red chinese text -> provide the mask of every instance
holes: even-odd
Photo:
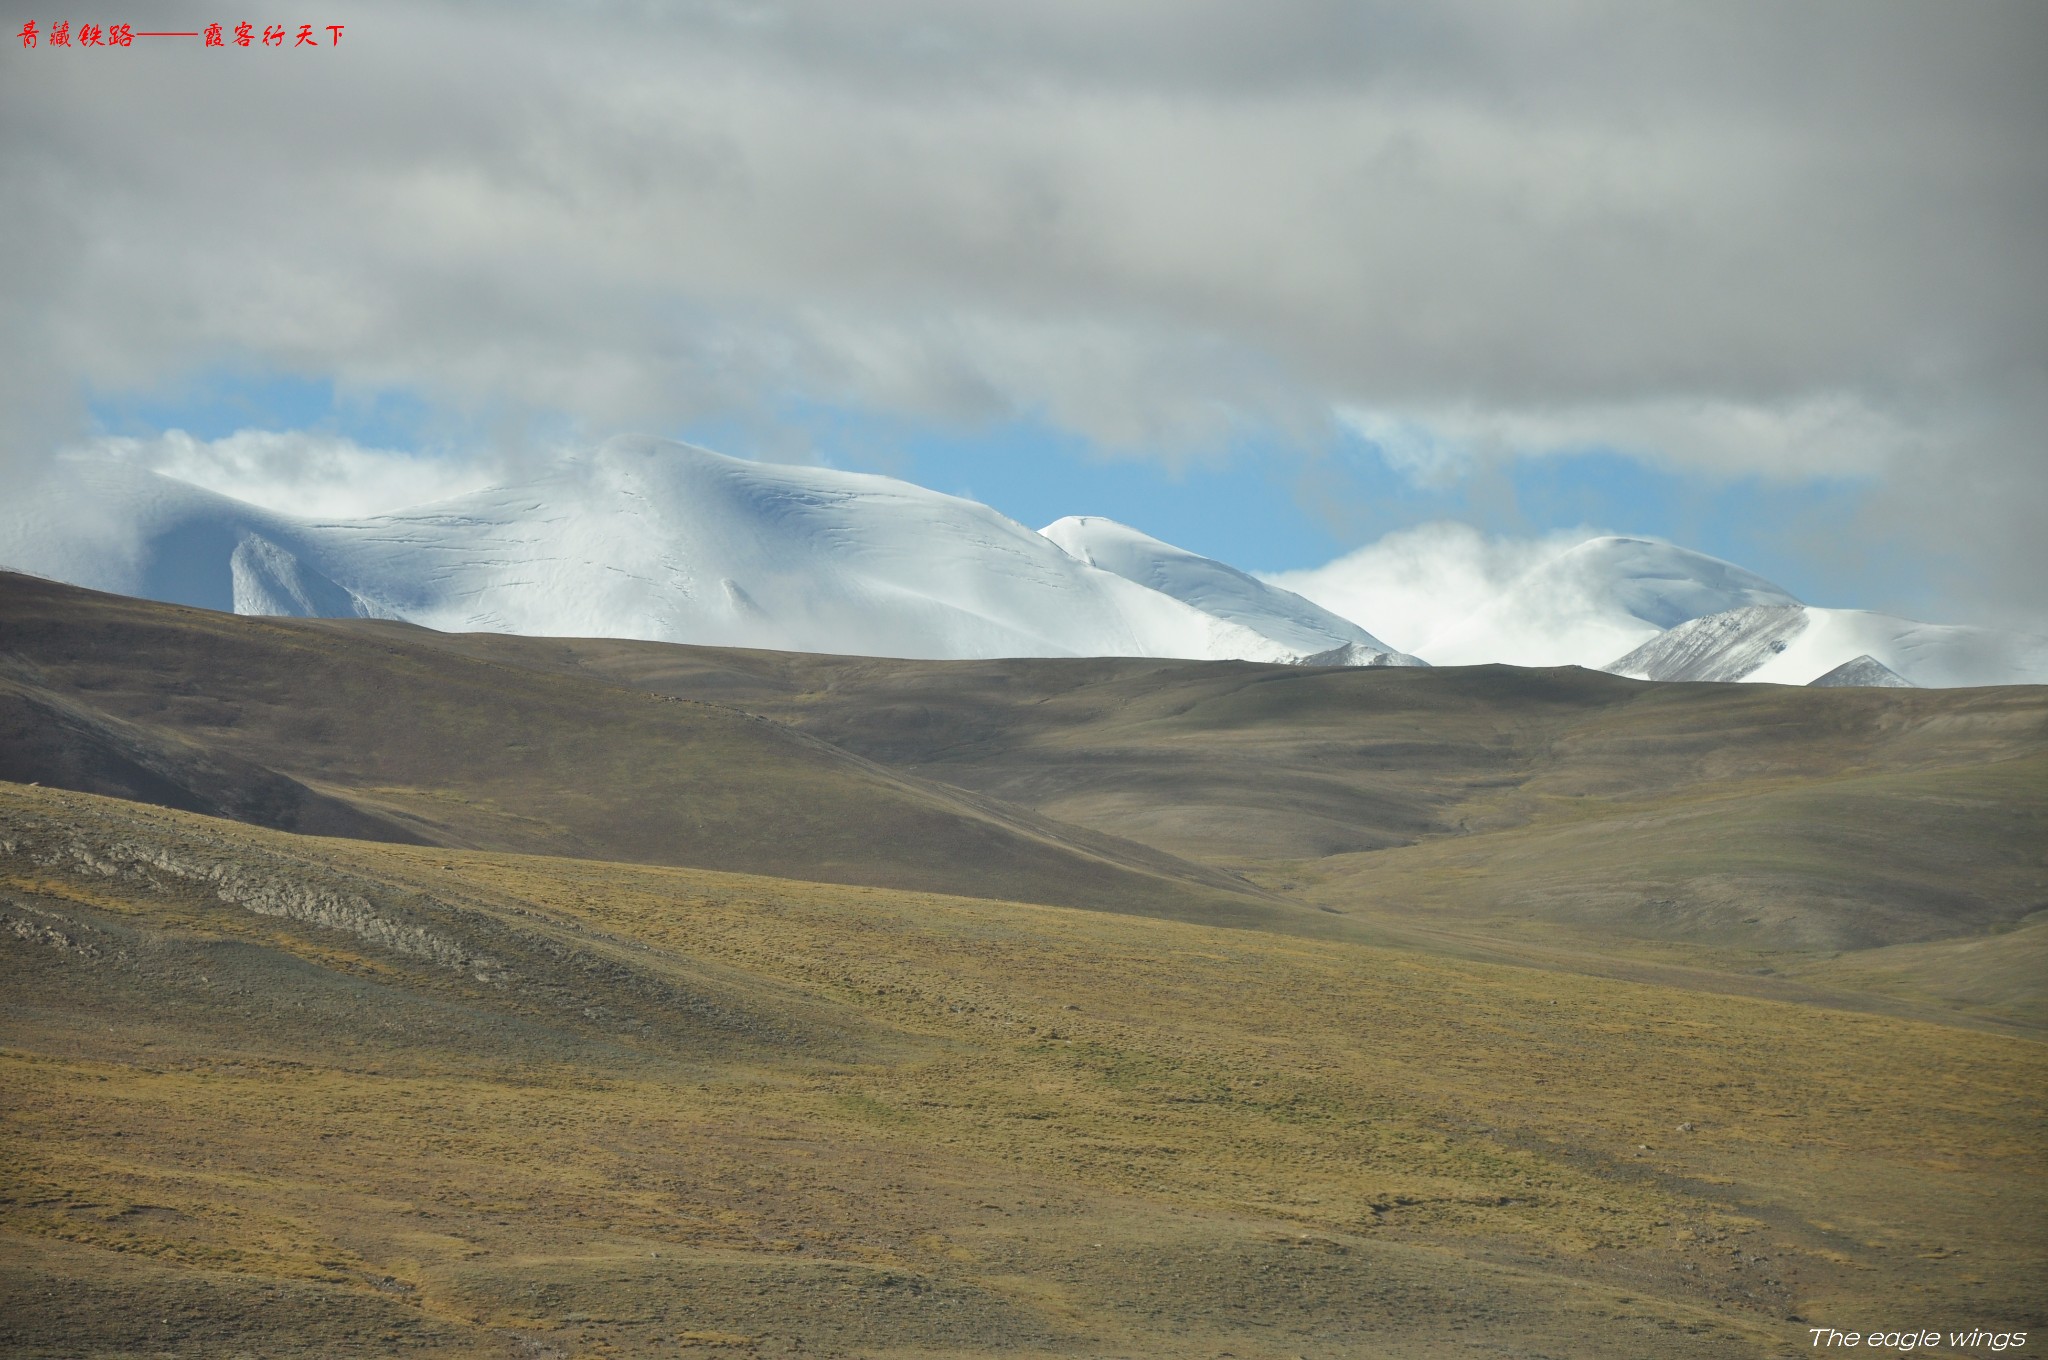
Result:
[[[290,47],[318,47],[322,45],[314,34],[323,26],[330,35],[328,46],[338,46],[344,33],[344,24],[257,25],[247,20],[235,22],[230,30],[223,22],[207,23],[202,30],[161,31],[147,30],[139,32],[129,23],[104,25],[57,20],[50,22],[46,31],[36,19],[23,22],[15,34],[20,48],[134,47],[136,38],[165,39],[199,39],[205,48],[224,48],[230,44],[246,49],[259,42],[266,47],[281,48],[287,45],[287,36],[297,31]]]

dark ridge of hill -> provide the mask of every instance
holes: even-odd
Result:
[[[422,839],[390,819],[367,814],[340,799],[320,794],[273,770],[102,714],[31,684],[0,675],[0,780],[93,792],[305,834],[418,844]]]
[[[675,695],[712,699],[771,716],[861,755],[1212,863],[1240,866],[1362,852],[1518,826],[1555,813],[1558,801],[1720,796],[1771,781],[1813,782],[1851,774],[1919,772],[1991,763],[2048,751],[2048,687],[1901,692],[1860,689],[1823,693],[1778,686],[1638,682],[1583,668],[1332,668],[1118,659],[933,662],[824,657],[639,643],[465,635],[447,645],[528,665],[552,665]]]
[[[1516,669],[1312,668],[1251,663],[1108,658],[930,661],[829,657],[710,648],[669,648],[629,641],[528,639],[468,634],[448,644],[514,664],[551,665],[675,695],[711,699],[762,713],[896,769],[919,773],[1212,864],[1242,865],[1381,848],[1461,831],[1456,809],[1479,790],[1520,782],[1531,759],[1529,734],[1633,698],[1627,683],[1589,672]]]
[[[596,677],[479,659],[444,635],[403,625],[365,626],[227,615],[100,594],[20,575],[0,574],[0,662],[10,679],[4,699],[16,731],[6,755],[7,778],[149,801],[274,826],[377,839],[709,868],[1232,922],[1313,921],[1313,913],[1277,902],[1218,871],[967,792],[902,775],[782,724],[720,704],[661,696]]]

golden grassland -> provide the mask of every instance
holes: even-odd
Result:
[[[1253,875],[1312,902],[1339,903],[1358,922],[1411,938],[1459,936],[1505,956],[1589,969],[1628,972],[1633,964],[1663,963],[1721,975],[1717,984],[1854,1005],[1891,1002],[1919,1013],[2041,1031],[2048,1018],[2048,756],[2028,753],[1959,768],[1849,773],[1772,785],[1752,780],[1658,796],[1530,798],[1517,823],[1476,836],[1270,866]]]
[[[12,1354],[881,1355],[1773,1355],[1806,1349],[1805,1325],[2024,1328],[2042,1318],[2045,1048],[2024,1036],[1311,937],[1037,906],[688,870],[309,839],[81,795],[0,785],[5,1185],[0,1190],[0,1338]]]
[[[747,707],[874,760],[1249,878],[1272,893],[1342,915],[1348,933],[1581,971],[1628,974],[2040,1030],[2048,1023],[2048,776],[2048,689],[1818,690],[1766,685],[1643,684],[1574,669],[1340,670],[1140,661],[927,663],[791,656],[617,642],[557,643],[581,675]],[[463,639],[460,644],[504,661],[540,659],[527,639]]]

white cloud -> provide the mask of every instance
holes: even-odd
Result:
[[[1470,430],[1439,413],[1416,419],[1340,405],[1335,412],[1340,425],[1375,452],[1389,468],[1421,486],[1440,486],[1456,481],[1469,474],[1479,458],[1479,447]]]
[[[2039,432],[2017,417],[2048,380],[2041,109],[2048,6],[1983,0],[1965,21],[1917,0],[1815,0],[1792,9],[1596,1],[1560,6],[1317,0],[1274,8],[1210,0],[1049,0],[1024,7],[893,0],[643,6],[352,0],[344,47],[267,59],[165,47],[113,68],[20,52],[0,90],[0,210],[11,248],[0,282],[0,413],[11,458],[40,460],[66,394],[164,384],[205,365],[246,365],[416,393],[444,408],[560,412],[596,434],[774,412],[791,398],[940,422],[1032,415],[1104,442],[1189,458],[1254,423],[1326,433],[1333,408],[1379,413],[1444,442],[1393,442],[1395,464],[1422,479],[1456,476],[1462,459],[1597,444],[1726,476],[1880,476],[1906,520],[1934,485],[1960,591],[2048,578],[2048,537],[2009,510],[2013,490],[2041,491]]]
[[[1844,391],[1929,395],[1928,378],[1989,378],[2038,333],[2044,283],[2034,242],[2040,195],[2025,12],[1988,7],[1971,26],[1910,6],[1755,19],[1589,6],[1503,19],[1494,8],[1308,5],[1248,20],[1225,5],[1033,6],[1029,15],[900,1],[872,6],[765,5],[676,9],[362,4],[345,48],[291,66],[164,51],[113,83],[75,63],[25,61],[1,98],[0,181],[19,246],[4,286],[26,292],[59,372],[119,384],[234,355],[467,401],[526,401],[616,427],[771,402],[791,390],[923,416],[1041,411],[1111,442],[1213,438],[1218,407],[1283,422],[1320,421],[1332,401],[1383,410],[1587,411],[1696,401],[1775,411]]]
[[[1262,578],[1311,600],[1356,623],[1394,647],[1428,657],[1425,647],[1431,638],[1482,609],[1523,574],[1597,534],[1593,529],[1574,529],[1528,538],[1491,537],[1466,524],[1439,521],[1397,531],[1323,566],[1307,570],[1262,574]]]
[[[503,470],[487,460],[460,461],[392,450],[365,448],[348,439],[303,432],[241,431],[217,440],[201,440],[175,429],[153,439],[109,438],[94,441],[84,452],[158,472],[249,503],[301,517],[320,519],[358,518],[445,498],[490,485]]]
[[[1467,475],[1481,462],[1609,450],[1669,468],[1772,479],[1877,476],[1925,452],[1931,442],[1928,433],[1850,393],[1835,392],[1770,403],[1667,397],[1543,408],[1481,407],[1470,403],[1392,413],[1339,406],[1338,421],[1360,440],[1376,449],[1388,466],[1420,485],[1441,485]]]

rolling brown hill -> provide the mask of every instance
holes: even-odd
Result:
[[[471,636],[450,645],[603,675],[670,694],[719,697],[895,767],[1233,871],[1374,932],[1431,947],[1592,970],[1655,964],[1698,969],[1751,989],[1771,979],[1882,994],[2038,1027],[2048,1020],[2048,687],[1931,691],[1644,683],[1577,669],[1332,669],[1144,661],[908,662]]]
[[[1260,930],[715,872],[300,836],[113,799],[0,783],[0,1352],[43,1360],[138,1356],[789,1357],[1573,1356],[1573,1360],[1762,1360],[1810,1351],[1807,1327],[2039,1330],[2048,1046],[2026,1037]]]
[[[1343,669],[1106,659],[921,663],[626,642],[443,634],[383,622],[238,619],[90,594],[17,577],[0,582],[1,659],[25,701],[73,715],[16,747],[35,759],[11,775],[301,829],[439,844],[711,867],[1320,931],[1592,971],[1694,969],[1714,984],[1824,999],[1847,992],[2026,1025],[2048,1024],[2048,689],[1868,690],[1636,682],[1577,669]],[[186,770],[175,797],[134,772]],[[1964,947],[2002,940],[1995,970]]]
[[[383,622],[240,619],[0,577],[0,1351],[25,1357],[482,1356],[1399,1356],[1773,1357],[1810,1351],[1809,1326],[2040,1331],[2048,947],[2048,694],[2032,689],[1931,692],[1643,684],[1573,670],[1343,670],[1117,660],[925,663],[433,632]]]
[[[444,635],[404,625],[246,618],[89,592],[16,574],[0,574],[0,719],[7,731],[0,777],[128,797],[275,827],[416,843],[675,864],[1246,922],[1307,916],[1222,873],[975,794],[907,776],[750,712],[501,660],[479,659]]]

